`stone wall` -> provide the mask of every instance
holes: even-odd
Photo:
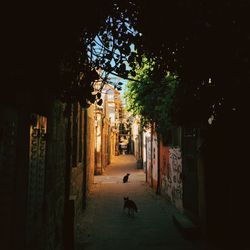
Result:
[[[93,105],[89,107],[87,113],[87,131],[86,140],[87,138],[86,144],[87,148],[86,149],[86,157],[87,155],[86,164],[86,171],[87,177],[86,179],[87,193],[90,191],[91,187],[94,182],[94,174],[95,154],[95,132],[94,128],[95,124],[94,119],[94,105]]]
[[[51,106],[48,113],[41,115],[37,113],[29,111],[20,107],[6,108],[1,108],[1,118],[0,135],[1,139],[0,148],[0,159],[1,199],[0,208],[1,224],[4,234],[4,242],[1,238],[1,247],[12,250],[33,249],[41,250],[50,249],[63,249],[63,239],[65,188],[66,150],[66,129],[67,121],[64,113],[65,105],[56,100]],[[47,126],[47,130],[39,125]]]
[[[74,201],[74,207],[75,213],[76,215],[81,212],[81,211],[83,207],[83,185],[85,185],[85,183],[83,183],[83,157],[84,151],[83,153],[84,147],[83,148],[84,130],[84,110],[79,106],[81,105],[77,104],[74,111],[75,115],[74,119],[72,119],[72,123],[76,123],[70,128],[74,131],[71,132],[72,137],[71,140],[74,145],[72,148],[72,157],[73,159],[71,163],[70,170],[71,168],[70,179],[70,193],[68,199]]]
[[[43,242],[38,249],[48,250],[51,249],[60,250],[58,249],[63,249],[63,235],[64,221],[65,199],[65,192],[66,188],[65,184],[66,166],[66,139],[67,123],[67,119],[64,112],[66,106],[58,101],[55,101],[52,106],[50,111],[48,115],[48,125],[47,148],[47,161],[45,175],[45,193],[43,230],[44,232],[44,237]]]
[[[0,208],[1,234],[1,248],[6,249],[10,249],[12,244],[11,242],[14,238],[10,236],[14,233],[12,231],[13,225],[13,214],[16,195],[15,188],[14,190],[15,184],[16,165],[17,157],[17,144],[18,122],[18,114],[14,109],[0,109],[0,193],[1,197]]]
[[[1,236],[1,247],[7,250],[60,250],[73,249],[74,220],[83,207],[94,180],[94,111],[92,106],[85,112],[77,105],[77,116],[67,111],[66,105],[55,99],[48,107],[48,112],[41,114],[20,108],[0,108],[0,191],[1,195],[0,210],[1,228],[3,232]],[[38,128],[46,120],[46,129]],[[73,117],[78,117],[75,125]]]
[[[110,162],[110,145],[109,130],[110,126],[109,121],[106,117],[104,120],[103,118],[103,123],[102,140],[102,169],[105,170],[105,169]]]

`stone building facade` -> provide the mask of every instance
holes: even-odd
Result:
[[[40,110],[32,110],[27,107],[4,105],[0,107],[0,173],[1,201],[0,205],[1,225],[4,229],[1,235],[1,245],[2,249],[20,250],[39,249],[43,250],[50,249],[73,249],[75,220],[78,214],[86,205],[88,193],[93,182],[94,170],[94,112],[93,107],[84,110],[77,104],[65,104],[58,100],[53,100],[42,113]]]

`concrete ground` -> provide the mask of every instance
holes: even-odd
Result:
[[[91,192],[86,210],[83,213],[78,219],[77,223],[76,242],[76,250],[136,250],[142,249],[149,250],[149,249],[156,250],[197,250],[210,249],[202,246],[202,242],[185,240],[177,229],[173,222],[172,217],[176,212],[176,209],[163,198],[155,194],[145,181],[145,175],[142,169],[136,169],[136,163],[135,158],[131,155],[122,155],[115,158],[112,164],[109,165],[102,176],[95,176],[93,188]],[[134,200],[140,210],[136,213],[134,218],[123,212],[123,197],[128,195],[130,199]],[[127,173],[131,173],[128,183],[123,183],[122,178]]]

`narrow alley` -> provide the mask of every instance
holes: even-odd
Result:
[[[189,241],[184,239],[173,223],[172,215],[176,213],[176,209],[163,198],[155,194],[145,181],[145,175],[142,169],[137,169],[135,157],[131,155],[121,155],[115,157],[113,162],[107,168],[103,175],[94,177],[94,184],[89,199],[89,203],[86,209],[80,216],[77,223],[76,242],[76,250],[107,249],[117,249],[121,250],[126,249],[167,249],[171,250],[182,249],[203,249],[197,241]],[[130,199],[134,200],[138,207],[138,212],[134,217],[128,216],[127,211],[123,212],[123,197],[128,195]],[[123,183],[122,178],[127,173],[131,174],[127,183]]]
[[[94,1],[64,1],[37,5],[22,1],[7,1],[2,5],[1,50],[0,131],[0,223],[2,231],[0,235],[0,250],[203,250],[250,250],[249,230],[250,226],[249,189],[249,149],[248,130],[250,71],[250,0],[235,1],[231,0],[215,1],[202,0],[192,1],[181,0],[175,1],[118,0]],[[124,209],[124,202],[135,207],[125,196],[135,202],[139,209],[133,216]],[[122,182],[129,172],[128,182]]]

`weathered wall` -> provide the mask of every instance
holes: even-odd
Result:
[[[95,154],[95,134],[94,125],[95,127],[94,118],[94,105],[92,105],[88,108],[87,115],[87,133],[86,137],[87,141],[86,146],[87,144],[86,153],[87,158],[86,161],[86,167],[87,171],[86,174],[87,174],[86,178],[87,192],[89,192],[94,181],[94,174]]]
[[[1,237],[1,247],[7,250],[27,250],[31,249],[44,250],[51,249],[55,250],[70,249],[73,238],[74,214],[77,215],[83,205],[83,190],[84,184],[88,192],[93,182],[94,172],[94,118],[93,107],[87,111],[86,146],[86,157],[83,161],[84,142],[83,144],[85,121],[82,111],[79,106],[72,113],[67,112],[66,105],[58,101],[53,101],[48,107],[48,113],[42,115],[29,112],[20,108],[0,108],[0,186],[1,198],[0,209],[1,227],[4,228],[4,233]],[[83,165],[86,161],[86,174],[83,170]],[[69,238],[67,232],[73,233]]]
[[[28,144],[27,135],[28,131],[26,131],[26,138],[24,138],[25,132],[20,113],[17,109],[11,108],[1,108],[0,111],[0,193],[1,197],[0,208],[1,233],[0,236],[1,248],[6,249],[24,249],[25,242],[24,217],[26,202],[26,186],[23,182],[27,176],[27,157],[25,163],[22,158],[25,154],[28,155]],[[20,147],[20,138],[22,141],[22,147]]]
[[[131,141],[133,142],[132,147],[133,147],[131,151],[132,151],[136,159],[137,160],[141,158],[140,149],[141,151],[140,146],[140,141],[139,124],[138,117],[136,117],[133,122],[131,126]]]
[[[32,113],[30,117],[29,132],[28,136],[29,140],[29,162],[27,167],[28,171],[27,207],[26,220],[26,241],[27,245],[26,248],[29,249],[39,248],[43,242],[43,208],[45,200],[45,175],[46,165],[47,127],[47,117],[38,114]]]
[[[116,149],[115,150],[116,142],[116,136],[114,131],[112,131],[113,127],[111,130],[110,137],[110,160],[112,161],[115,155]]]
[[[105,118],[104,120],[103,118],[103,123],[102,140],[102,169],[105,170],[105,169],[109,163],[110,159],[110,151],[109,147],[110,147],[109,128],[110,128],[109,119]]]
[[[81,161],[80,163],[78,163],[76,167],[72,168],[71,177],[71,182],[70,195],[69,199],[74,200],[75,204],[75,212],[76,214],[80,212],[82,208],[82,194],[83,176],[83,166]]]
[[[1,109],[1,119],[0,134],[1,138],[0,151],[0,166],[1,172],[0,179],[4,178],[1,188],[1,215],[5,219],[1,220],[1,226],[5,229],[4,241],[1,240],[1,247],[12,250],[31,249],[63,249],[63,228],[64,206],[65,184],[65,170],[66,164],[65,155],[66,151],[65,148],[66,122],[64,114],[64,105],[56,100],[49,109],[48,115],[41,115],[33,112],[31,113],[21,108]]]
[[[160,157],[161,179],[161,191],[162,195],[163,195],[170,199],[173,204],[181,211],[183,210],[182,197],[183,192],[182,173],[182,163],[181,152],[180,148],[176,147],[172,148],[167,146],[164,146],[161,142],[160,151]]]
[[[169,167],[169,147],[164,145],[163,144],[161,140],[160,145],[160,177],[161,189],[161,193],[163,196],[167,196],[167,198],[170,198],[168,194],[168,185]]]
[[[147,166],[147,141],[146,134],[144,131],[142,134],[142,164],[144,171],[145,172],[146,172]]]
[[[103,140],[103,130],[102,125],[103,127],[102,120],[102,110],[96,108],[95,113],[95,118],[94,116],[95,122],[95,161],[95,174],[98,175],[102,174],[103,169],[102,168],[102,160],[103,160],[102,156],[102,152],[103,144],[102,146]]]
[[[156,132],[153,133],[152,150],[152,180],[153,188],[156,192],[157,189],[158,181],[158,145],[157,136]]]
[[[41,249],[45,250],[54,249],[56,250],[63,249],[63,230],[64,214],[65,194],[65,190],[66,156],[66,137],[67,121],[64,115],[65,105],[58,101],[55,101],[52,106],[50,111],[48,115],[48,128],[47,151],[47,161],[45,175],[45,191],[44,214],[44,236],[43,243]]]
[[[152,152],[151,151],[151,135],[148,135],[146,138],[146,154],[147,158],[146,163],[147,161],[146,168],[146,177],[147,181],[149,184],[150,186],[152,183],[152,173],[151,156]]]
[[[84,130],[84,112],[82,108],[81,108],[79,104],[78,104],[76,105],[75,106],[75,114],[73,122],[75,122],[75,125],[71,127],[73,129],[72,133],[71,133],[73,137],[70,139],[73,141],[74,145],[72,154],[74,158],[71,165],[70,182],[70,195],[69,199],[73,201],[74,203],[74,210],[76,216],[81,212],[83,205],[83,185],[86,183],[83,183],[83,154],[84,146],[83,148]]]
[[[172,202],[176,207],[182,211],[183,207],[182,200],[183,193],[182,172],[182,163],[181,152],[180,148],[176,147],[177,148],[170,148],[169,151],[169,172],[167,177],[168,179],[167,192],[170,197]]]

